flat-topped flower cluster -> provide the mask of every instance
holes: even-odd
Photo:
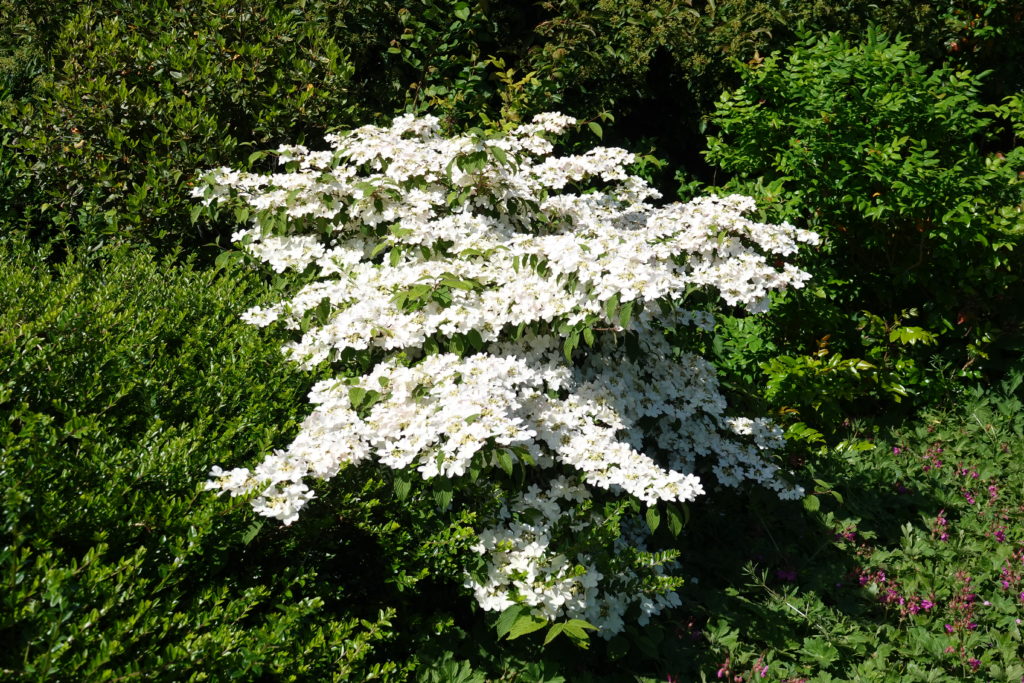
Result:
[[[208,488],[252,496],[257,512],[291,524],[314,494],[309,485],[362,461],[417,472],[423,479],[456,478],[469,491],[471,468],[527,468],[528,489],[505,491],[505,504],[477,544],[488,569],[466,581],[485,610],[528,604],[542,619],[585,618],[608,637],[621,630],[628,605],[639,607],[642,620],[679,601],[661,567],[634,532],[604,548],[578,549],[580,530],[612,522],[592,496],[634,498],[648,505],[690,502],[705,491],[696,470],[709,470],[721,486],[752,480],[793,498],[802,492],[781,478],[769,454],[781,444],[781,432],[766,420],[730,417],[710,363],[669,343],[669,330],[713,328],[713,315],[681,307],[694,291],[715,292],[725,303],[763,312],[771,290],[802,286],[808,274],[780,260],[817,236],[787,224],[768,225],[749,220],[752,201],[735,195],[656,205],[659,193],[628,169],[635,157],[625,150],[599,147],[581,155],[557,156],[550,138],[576,123],[562,114],[546,114],[501,135],[478,132],[446,139],[432,117],[399,116],[389,128],[369,126],[329,138],[326,152],[291,146],[278,149],[282,172],[261,175],[220,168],[196,194],[207,203],[231,202],[253,218],[233,238],[247,252],[280,274],[291,270],[308,281],[290,299],[245,313],[248,322],[294,330],[284,351],[306,368],[361,355],[370,371],[317,384],[309,397],[315,406],[294,442],[252,469],[214,470]]]

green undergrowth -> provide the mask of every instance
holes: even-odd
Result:
[[[672,626],[674,635],[692,657],[690,668],[680,669],[677,680],[791,681],[1020,681],[1024,673],[1021,627],[1024,616],[1024,409],[1019,373],[994,390],[975,390],[947,410],[930,410],[897,428],[871,431],[853,424],[847,444],[802,465],[812,482],[802,509],[759,498],[726,500],[712,492],[717,501],[695,513],[683,560],[694,577],[684,591],[684,607]]]
[[[390,485],[356,470],[342,485],[320,493],[326,502],[305,524],[263,530],[247,503],[221,500],[201,487],[211,467],[245,464],[293,437],[312,377],[289,366],[276,346],[237,319],[240,311],[267,298],[268,287],[244,268],[228,273],[195,270],[188,262],[121,247],[74,254],[57,268],[19,242],[0,242],[0,365],[0,613],[0,680],[392,680],[405,678],[413,635],[427,629],[411,623],[428,622],[437,604],[407,591],[424,576],[442,572],[433,558],[440,548],[461,543],[457,528],[429,519],[408,520],[377,502],[391,499]]]

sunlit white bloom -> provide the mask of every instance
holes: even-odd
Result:
[[[688,295],[698,289],[716,293],[725,303],[762,312],[772,291],[803,286],[809,275],[780,260],[819,238],[788,224],[762,224],[748,218],[754,203],[744,196],[710,197],[655,206],[659,193],[628,169],[636,157],[623,149],[599,147],[580,155],[554,156],[550,138],[576,124],[570,116],[546,113],[500,137],[440,137],[437,118],[402,115],[388,128],[369,126],[329,138],[326,152],[290,145],[277,150],[282,166],[270,175],[219,169],[192,195],[207,203],[231,199],[247,209],[252,222],[233,236],[239,247],[277,272],[300,272],[311,278],[286,301],[250,309],[242,318],[257,326],[276,324],[295,333],[284,352],[309,369],[354,352],[384,358],[363,375],[317,384],[309,395],[314,408],[293,442],[252,469],[213,470],[207,488],[251,497],[255,511],[291,524],[314,495],[309,481],[329,479],[349,465],[371,460],[384,467],[414,471],[423,479],[464,477],[473,467],[530,466],[548,484],[511,492],[500,515],[480,530],[476,550],[485,556],[486,576],[465,580],[484,610],[524,603],[548,619],[585,618],[608,637],[622,630],[628,607],[639,609],[639,623],[680,602],[657,557],[642,568],[602,571],[594,553],[565,551],[571,536],[603,520],[582,504],[594,494],[633,497],[648,505],[692,502],[705,491],[697,471],[711,471],[719,486],[754,481],[789,499],[803,494],[772,465],[770,453],[782,446],[781,431],[767,420],[730,416],[710,362],[672,347],[665,329],[713,330],[714,315],[681,307]],[[620,537],[611,556],[638,562],[643,536],[634,530]]]

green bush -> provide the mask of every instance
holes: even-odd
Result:
[[[42,2],[3,6],[21,28],[23,52],[36,40],[47,46],[45,54],[15,53],[7,71],[8,91],[0,107],[0,120],[6,136],[3,165],[17,189],[6,194],[8,221],[24,222],[43,240],[57,231],[84,235],[92,243],[114,240],[147,241],[165,245],[200,244],[218,235],[216,226],[205,226],[205,232],[189,225],[189,188],[197,169],[245,162],[254,143],[262,147],[309,138],[317,139],[328,127],[349,124],[357,119],[350,97],[353,70],[346,57],[348,34],[339,40],[330,32],[327,3],[274,3],[267,0],[133,3],[110,0],[65,8],[66,21],[42,25],[36,14],[47,9]],[[29,65],[35,75],[14,78]]]
[[[323,521],[295,539],[258,541],[245,505],[226,506],[200,487],[212,463],[242,462],[279,443],[295,425],[308,380],[295,374],[252,328],[236,320],[241,307],[259,300],[262,288],[244,272],[225,278],[122,249],[85,259],[74,256],[55,272],[26,247],[5,243],[0,256],[0,296],[6,303],[0,315],[0,480],[0,678],[7,680],[111,680],[129,676],[165,681],[251,679],[264,675],[290,680],[364,680],[399,676],[403,665],[374,652],[392,640],[395,609],[355,580],[341,586],[330,557],[308,537],[327,530]],[[339,600],[347,589],[364,594],[346,604]],[[349,560],[358,569],[368,561]]]
[[[899,397],[923,388],[932,343],[949,368],[964,369],[983,360],[993,340],[1008,346],[1020,343],[1023,294],[1020,261],[1012,255],[1024,232],[1024,183],[1018,175],[1024,167],[1024,148],[1016,146],[986,153],[981,146],[1012,139],[1013,101],[995,109],[980,98],[981,76],[948,68],[932,69],[903,42],[872,30],[863,44],[851,44],[837,34],[803,41],[785,55],[775,54],[742,69],[743,86],[722,96],[710,121],[721,131],[708,139],[707,160],[733,176],[724,189],[753,195],[769,219],[797,221],[827,237],[822,249],[804,254],[801,265],[815,276],[806,292],[788,293],[773,314],[775,352],[803,355],[825,340],[826,350],[871,364],[858,369],[877,372],[874,392]],[[821,392],[818,369],[800,361],[801,377],[814,380],[800,391]],[[777,363],[767,371],[783,384],[797,377]],[[835,376],[860,381],[844,371]]]

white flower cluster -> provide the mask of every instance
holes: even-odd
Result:
[[[667,608],[681,604],[677,594],[671,590],[650,594],[611,589],[607,584],[612,583],[618,588],[637,585],[641,581],[635,570],[623,569],[602,586],[605,577],[595,566],[591,557],[583,552],[569,558],[555,546],[560,526],[568,534],[582,533],[586,526],[604,521],[592,513],[581,515],[574,505],[591,497],[588,489],[563,477],[554,477],[545,490],[533,484],[510,506],[501,508],[498,525],[484,530],[475,549],[488,557],[486,577],[482,582],[470,577],[465,581],[484,610],[502,610],[517,603],[532,607],[549,619],[582,619],[597,627],[601,635],[608,638],[623,630],[626,610],[634,603],[640,608],[639,624],[645,625],[651,616]],[[665,571],[660,564],[648,568],[657,576]],[[614,550],[621,550],[628,544],[621,542]]]
[[[513,493],[500,524],[482,532],[478,549],[489,557],[487,584],[470,583],[484,609],[501,609],[515,602],[532,606],[544,617],[586,618],[609,635],[621,630],[625,606],[637,601],[646,616],[679,599],[673,594],[631,596],[602,587],[599,569],[559,554],[546,527],[573,513],[562,505],[589,497],[582,484],[644,501],[692,501],[704,491],[695,471],[703,457],[722,486],[754,480],[788,497],[800,496],[763,456],[781,444],[780,430],[764,420],[729,417],[710,363],[672,348],[662,328],[712,327],[712,316],[675,305],[696,289],[716,290],[726,303],[761,311],[771,290],[802,286],[808,274],[775,261],[818,237],[787,224],[767,225],[748,220],[752,200],[736,196],[654,206],[659,193],[627,170],[634,157],[622,149],[598,148],[580,156],[555,156],[547,135],[561,132],[575,121],[560,114],[547,114],[502,136],[441,137],[435,118],[398,117],[390,128],[368,126],[328,140],[332,150],[316,152],[295,145],[277,150],[285,170],[264,176],[221,168],[196,197],[240,203],[255,216],[234,240],[277,272],[302,271],[313,279],[288,301],[246,312],[245,320],[261,326],[277,322],[300,333],[285,351],[308,368],[353,351],[381,359],[367,375],[317,384],[310,397],[316,407],[289,448],[269,455],[255,470],[212,471],[209,488],[237,495],[253,493],[257,511],[290,524],[313,495],[305,481],[331,478],[346,464],[370,460],[395,469],[415,468],[423,478],[463,476],[473,464],[497,467],[501,457],[548,475],[549,487]],[[626,333],[640,341],[628,354],[621,343]],[[603,191],[589,189],[599,179]]]

